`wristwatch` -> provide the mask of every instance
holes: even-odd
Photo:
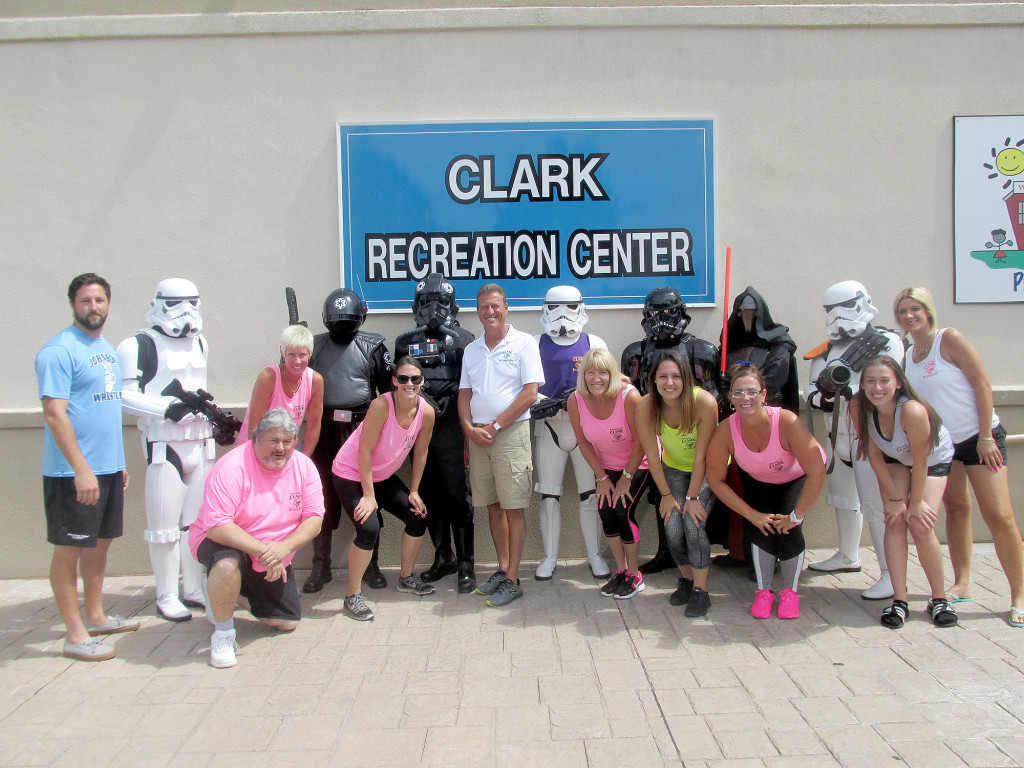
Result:
[[[496,433],[500,431],[501,427],[497,420],[495,420],[491,423],[494,428]]]
[[[629,480],[633,479],[634,475],[625,470],[623,470],[622,474],[625,478]]]

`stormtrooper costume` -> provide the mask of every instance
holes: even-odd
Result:
[[[678,291],[668,286],[651,291],[646,297],[641,322],[646,338],[629,344],[623,351],[620,364],[621,370],[644,396],[648,391],[648,375],[660,352],[671,349],[678,351],[691,365],[696,382],[718,398],[717,375],[720,357],[716,346],[685,331],[691,319]],[[656,515],[658,534],[658,551],[650,561],[641,565],[639,569],[644,574],[656,573],[676,566],[669,551],[663,522],[660,515]],[[657,510],[660,499],[654,487],[647,497]]]
[[[321,531],[312,541],[313,554],[311,572],[303,584],[302,592],[317,593],[333,578],[331,570],[332,536],[342,518],[340,502],[335,492],[331,467],[340,448],[362,420],[372,400],[379,394],[390,390],[393,367],[382,335],[359,330],[366,317],[366,308],[359,296],[351,290],[339,289],[329,294],[323,305],[323,321],[328,332],[314,337],[314,347],[309,367],[322,375],[324,382],[324,402],[320,437],[311,457],[321,476],[325,500],[325,514]],[[388,585],[377,563],[377,547],[363,578],[371,588],[382,588]],[[378,520],[383,519],[378,510]]]
[[[904,349],[898,334],[875,328],[870,323],[878,314],[866,289],[860,282],[849,280],[835,284],[826,290],[823,301],[829,342],[806,356],[811,359],[810,382],[804,394],[811,407],[822,410],[830,430],[828,443],[832,445],[831,424],[836,423],[835,447],[828,450],[831,463],[833,449],[836,459],[828,480],[827,502],[836,508],[839,539],[839,552],[826,560],[810,564],[809,569],[826,572],[861,571],[858,552],[863,522],[867,521],[880,569],[879,581],[862,593],[864,599],[887,599],[893,596],[884,550],[884,511],[877,482],[868,460],[857,458],[857,439],[851,421],[844,386],[851,392],[857,391],[863,366],[871,357],[886,353],[902,365]],[[837,405],[840,409],[837,423],[832,413]]]
[[[187,392],[207,387],[208,346],[202,331],[199,290],[191,281],[172,277],[159,282],[146,319],[152,326],[121,342],[117,351],[124,379],[123,404],[125,412],[138,416],[147,463],[144,494],[147,526],[144,532],[155,577],[158,614],[171,621],[186,621],[193,617],[187,606],[203,607],[202,571],[187,547],[187,529],[196,518],[202,499],[206,474],[216,459],[212,425],[204,416],[187,413],[179,419],[180,411],[168,410],[178,399],[159,394],[176,378]],[[182,579],[182,595],[179,599],[179,571]]]
[[[561,525],[560,500],[566,463],[571,457],[580,498],[579,509],[580,525],[592,573],[598,578],[610,575],[610,568],[600,554],[602,532],[595,490],[595,477],[579,448],[566,410],[562,408],[553,416],[536,420],[534,425],[536,481],[534,490],[541,494],[540,509],[540,523],[545,555],[536,568],[535,579],[551,580],[557,562]],[[556,286],[547,291],[541,320],[545,333],[537,336],[545,380],[539,391],[540,396],[558,400],[567,390],[575,389],[581,360],[591,348],[607,349],[605,342],[596,336],[582,332],[589,320],[580,291],[570,286]]]
[[[459,308],[456,302],[454,286],[440,274],[432,273],[417,284],[412,307],[416,328],[397,337],[395,343],[395,360],[410,355],[423,367],[424,382],[421,394],[438,410],[419,491],[427,508],[427,524],[436,551],[433,565],[421,574],[421,580],[430,583],[457,571],[459,594],[475,591],[473,510],[468,480],[465,441],[458,414],[458,395],[465,347],[475,339],[474,334],[460,327],[456,319]],[[455,555],[451,552],[454,537]]]

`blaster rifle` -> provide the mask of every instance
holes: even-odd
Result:
[[[180,402],[170,404],[164,416],[176,422],[181,420],[186,413],[200,414],[213,424],[213,435],[217,444],[225,446],[233,443],[242,425],[240,421],[213,403],[213,395],[201,388],[193,392],[185,390],[179,380],[175,377],[160,394],[176,398]]]
[[[288,310],[289,325],[297,325],[308,326],[307,322],[299,320],[299,315],[297,305],[297,298],[294,289],[290,287],[285,288],[287,306]]]
[[[575,392],[575,388],[571,388],[566,390],[557,398],[544,397],[537,401],[530,409],[530,415],[532,420],[541,420],[555,416],[560,411],[567,410],[567,404],[570,396]]]

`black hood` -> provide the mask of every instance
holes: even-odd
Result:
[[[773,346],[783,345],[790,346],[792,351],[796,351],[796,344],[789,335],[787,326],[775,322],[763,297],[753,288],[749,286],[736,297],[733,304],[733,310],[728,322],[728,349],[752,346]],[[756,303],[757,312],[753,329],[748,333],[745,328],[740,312],[741,305],[748,296]]]

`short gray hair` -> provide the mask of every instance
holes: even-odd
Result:
[[[312,355],[314,344],[314,338],[312,333],[307,327],[300,325],[287,326],[281,337],[280,348],[282,355],[286,353],[288,349],[293,348],[300,349],[304,348]]]
[[[291,437],[296,437],[299,431],[299,427],[289,412],[283,408],[275,408],[267,411],[260,420],[253,434],[253,441],[255,441],[263,434],[273,429],[282,429]]]

